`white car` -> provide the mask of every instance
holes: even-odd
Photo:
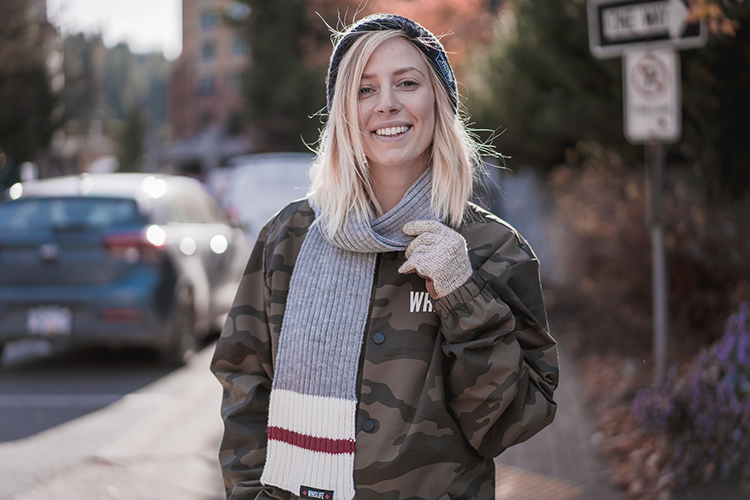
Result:
[[[254,241],[265,224],[272,216],[292,201],[303,198],[306,194],[310,185],[313,173],[313,155],[309,153],[266,153],[237,156],[229,160],[227,165],[210,172],[206,182],[229,214],[238,220],[246,230],[249,238]]]

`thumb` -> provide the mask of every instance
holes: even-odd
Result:
[[[409,260],[407,260],[403,265],[399,267],[398,272],[402,274],[410,274],[416,272],[416,269],[414,263]]]

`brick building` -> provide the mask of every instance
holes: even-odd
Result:
[[[227,157],[248,152],[252,149],[244,117],[245,103],[241,89],[242,74],[249,63],[249,54],[243,34],[226,22],[226,18],[239,18],[248,14],[247,8],[238,3],[227,0],[182,0],[182,53],[173,66],[168,83],[167,96],[167,119],[171,129],[172,143],[162,151],[162,161],[171,163],[176,170],[202,173],[222,163]]]

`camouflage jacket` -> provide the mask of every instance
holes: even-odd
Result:
[[[464,286],[433,303],[426,291],[425,282],[415,274],[404,275],[396,272],[405,259],[403,251],[378,255],[368,324],[364,334],[358,378],[359,395],[354,477],[358,500],[494,499],[494,458],[508,447],[527,439],[553,421],[556,405],[552,396],[558,380],[557,347],[548,330],[536,257],[524,239],[506,223],[472,204],[460,231],[467,242],[474,274]],[[225,430],[219,456],[229,499],[288,499],[297,497],[285,491],[259,484],[265,458],[267,412],[282,319],[291,276],[305,233],[315,216],[305,200],[288,205],[262,229],[217,346],[211,367],[224,389],[222,408]]]

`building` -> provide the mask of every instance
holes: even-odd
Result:
[[[242,75],[249,63],[249,54],[243,34],[226,20],[241,20],[249,14],[247,6],[228,0],[182,0],[182,53],[173,65],[167,88],[167,118],[171,131],[171,144],[162,151],[161,163],[171,163],[175,170],[201,174],[222,163],[228,157],[248,152],[252,149],[244,117],[245,101],[242,92]]]

